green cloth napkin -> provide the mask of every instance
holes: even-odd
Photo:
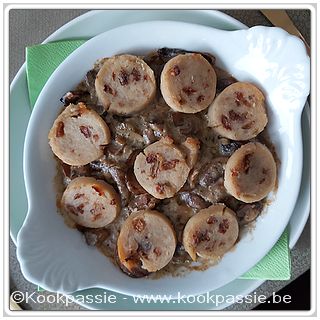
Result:
[[[26,52],[26,66],[28,87],[31,107],[33,107],[40,92],[48,79],[53,72],[66,57],[77,48],[83,44],[87,40],[70,40],[66,41],[59,41],[46,44],[27,47]],[[289,235],[287,230],[286,230],[275,245],[270,251],[257,265],[240,277],[242,279],[280,280],[288,280],[291,276],[291,267],[290,252],[288,244],[289,240]]]
[[[289,280],[291,276],[291,262],[289,244],[289,234],[287,228],[277,242],[265,257],[260,260],[258,264],[257,264],[246,273],[239,278],[241,279],[253,279],[276,280]]]
[[[72,40],[70,41],[59,41],[50,43],[43,45],[37,45],[26,48],[26,57],[27,65],[26,70],[30,104],[32,109],[43,87],[51,75],[54,71],[61,63],[67,56],[84,43],[87,41],[85,40]]]

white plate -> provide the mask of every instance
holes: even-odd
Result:
[[[18,236],[18,256],[22,271],[26,278],[51,291],[69,292],[94,286],[109,289],[126,294],[170,294],[175,297],[178,291],[188,294],[196,294],[218,288],[235,279],[256,264],[272,247],[280,236],[288,222],[298,194],[302,169],[302,154],[301,131],[297,130],[305,100],[309,92],[309,59],[306,55],[304,46],[301,41],[278,28],[255,27],[249,30],[227,32],[196,25],[172,22],[150,22],[117,28],[105,33],[87,42],[73,53],[61,64],[48,81],[39,97],[31,117],[27,132],[25,146],[24,168],[29,207],[28,216]],[[91,67],[96,59],[123,52],[142,53],[163,46],[184,48],[190,50],[207,51],[215,54],[219,65],[230,71],[237,79],[254,82],[264,90],[269,107],[269,131],[282,163],[279,173],[279,185],[275,201],[268,207],[268,213],[259,218],[253,232],[244,236],[234,251],[228,253],[217,266],[211,268],[204,272],[192,272],[182,278],[174,278],[168,277],[157,280],[143,279],[130,279],[98,252],[84,245],[80,234],[75,230],[68,229],[61,218],[55,214],[55,196],[52,182],[55,174],[55,162],[47,142],[47,133],[60,108],[51,102],[59,100],[63,93],[73,88]],[[73,76],[65,78],[66,74]]]

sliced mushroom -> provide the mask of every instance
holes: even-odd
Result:
[[[138,195],[145,194],[146,192],[141,186],[138,182],[133,172],[134,171],[128,170],[125,175],[126,186],[130,193],[134,195]]]
[[[166,62],[174,57],[178,55],[187,54],[201,54],[213,67],[215,64],[216,58],[210,53],[206,52],[190,51],[182,49],[176,48],[172,48],[164,47],[159,49],[155,52],[151,53],[151,58],[162,61],[162,64]]]
[[[197,209],[201,209],[205,208],[209,206],[208,202],[206,202],[203,198],[196,194],[192,192],[181,192],[179,193],[181,200],[182,200],[191,208]]]
[[[131,263],[127,266],[131,269],[126,268],[124,264],[121,263],[116,249],[115,258],[115,260],[119,266],[122,271],[127,275],[133,278],[140,278],[148,276],[151,273],[146,270],[142,268],[141,267],[141,263],[139,260],[135,260],[134,262],[134,256],[131,256]]]
[[[179,112],[175,112],[173,113],[172,114],[172,121],[173,123],[180,135],[185,136],[191,135],[196,136],[198,135],[201,130],[203,123],[203,121],[201,117],[197,117],[192,114],[186,114]]]
[[[223,204],[216,204],[204,209],[200,210],[197,214],[191,217],[186,224],[183,234],[183,244],[186,250],[194,261],[196,260],[198,255],[199,256],[206,259],[210,259],[222,256],[233,247],[238,237],[239,231],[239,227],[235,213]]]
[[[244,225],[249,223],[255,220],[259,215],[263,209],[263,204],[261,201],[259,202],[249,204],[245,204],[241,205],[239,209],[236,212],[238,219],[240,225]]]
[[[104,107],[105,109],[117,114],[130,114],[141,110],[147,106],[152,101],[155,96],[156,90],[156,82],[154,74],[151,68],[140,58],[132,55],[117,55],[106,60],[97,75],[95,83],[95,86],[98,98]]]
[[[112,186],[101,180],[97,180],[91,177],[78,177],[71,181],[63,194],[61,202],[63,210],[69,215],[71,219],[77,223],[78,225],[90,228],[96,228],[103,227],[111,223],[118,215],[121,209],[119,196],[113,188]]]
[[[50,145],[54,154],[65,163],[67,164],[76,166],[85,165],[99,158],[103,155],[103,147],[109,143],[111,139],[109,128],[97,112],[87,108],[85,104],[80,103],[76,105],[70,104],[56,119],[48,135]]]
[[[160,270],[168,264],[172,258],[176,247],[176,236],[171,223],[166,216],[157,211],[147,210],[146,210],[133,213],[127,218],[122,226],[117,242],[117,249],[119,264],[131,273],[132,273],[136,270],[145,270],[148,272],[154,272]]]
[[[166,137],[148,146],[136,158],[134,165],[134,173],[140,185],[149,193],[158,199],[170,198],[179,191],[187,180],[190,168],[187,162],[186,156],[178,147],[174,145],[173,141],[170,137]]]
[[[86,229],[82,231],[84,235],[86,242],[89,246],[98,246],[102,244],[104,240],[105,240],[109,237],[110,233],[111,232],[107,229],[102,228],[92,229],[86,228]]]
[[[129,200],[130,194],[126,184],[126,169],[124,166],[118,165],[113,161],[104,157],[103,157],[98,160],[90,163],[89,166],[91,170],[91,174],[99,178],[106,180],[111,183],[115,183],[119,192],[121,196],[122,201],[122,205],[125,206]]]
[[[135,195],[131,198],[129,204],[128,202],[128,206],[129,210],[133,211],[149,209],[153,209],[158,203],[160,201],[149,194],[147,193],[143,193],[145,194],[141,194]]]
[[[225,165],[226,165],[228,159],[225,157],[218,157],[216,158],[215,158],[209,162],[203,165],[199,173],[198,178],[198,182],[200,186],[207,188],[211,185],[212,185],[220,178],[224,176]]]
[[[223,202],[227,195],[227,192],[224,186],[224,182],[223,178],[218,178],[217,181],[211,184],[207,187],[201,186],[195,188],[194,191],[197,195],[201,196],[204,200],[210,203],[214,203]]]
[[[242,144],[236,141],[232,141],[228,139],[224,138],[219,138],[218,141],[219,149],[219,153],[223,156],[230,157],[241,145]]]
[[[237,80],[224,70],[220,68],[215,65],[214,67],[217,77],[217,93],[218,93],[222,92],[225,88],[234,83],[238,81]]]
[[[225,165],[227,161],[227,157],[217,157],[210,161],[211,162],[197,164],[198,169],[197,174],[193,177],[192,186],[195,190],[193,192],[202,197],[206,202],[213,203],[222,202],[227,195],[223,180],[224,172]]]
[[[184,151],[187,156],[186,160],[189,167],[192,168],[196,163],[197,162],[200,148],[200,141],[197,139],[190,137],[188,137],[181,145],[182,150]]]
[[[268,121],[265,105],[265,98],[262,92],[252,84],[243,82],[237,82],[232,84],[222,91],[213,102],[209,108],[208,111],[209,126],[213,127],[218,134],[229,139],[242,141],[251,139],[257,136],[265,127]]]
[[[228,160],[226,166],[224,184],[228,192],[237,199],[246,203],[250,203],[258,201],[266,197],[270,191],[274,188],[276,181],[276,163],[269,149],[263,144],[256,142],[255,143],[251,142],[244,145],[234,152],[232,156]]]
[[[165,65],[161,74],[161,82],[160,87],[162,95],[166,102],[173,110],[186,113],[197,113],[207,108],[212,102],[215,96],[217,78],[214,70],[210,63],[200,54],[192,53],[185,54],[180,54],[168,61]]]
[[[70,104],[76,104],[81,101],[82,102],[86,102],[87,99],[88,101],[87,97],[89,94],[89,92],[85,91],[75,90],[65,93],[64,96],[59,100],[66,106],[68,106]]]

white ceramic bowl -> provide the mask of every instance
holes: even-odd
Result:
[[[247,30],[233,31],[223,31],[193,24],[163,21],[153,21],[120,27],[102,34],[88,41],[68,57],[58,68],[47,82],[38,99],[30,120],[26,136],[24,154],[24,172],[29,208],[28,214],[17,240],[17,254],[24,276],[30,281],[48,290],[67,293],[90,287],[99,287],[130,295],[145,294],[171,294],[173,299],[180,292],[184,294],[197,294],[216,289],[237,278],[256,264],[272,247],[279,238],[288,222],[296,201],[299,189],[302,169],[302,147],[300,121],[301,114],[310,86],[309,66],[310,62],[302,42],[279,28],[255,27]],[[121,53],[142,54],[163,46],[210,52],[216,56],[218,65],[232,73],[237,79],[254,83],[264,91],[268,106],[269,123],[268,130],[281,161],[278,191],[272,196],[274,200],[268,208],[267,213],[259,217],[254,230],[243,237],[234,250],[226,254],[218,265],[201,272],[191,272],[183,277],[165,277],[157,280],[147,279],[132,279],[124,274],[96,249],[86,245],[80,233],[67,227],[56,211],[56,195],[53,181],[56,174],[56,163],[48,144],[47,134],[60,109],[59,98],[67,91],[74,88],[98,58]]]

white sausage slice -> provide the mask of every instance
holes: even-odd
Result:
[[[234,152],[228,160],[226,165],[224,183],[225,187],[230,194],[239,200],[248,203],[256,202],[264,198],[274,188],[276,181],[276,163],[271,153],[267,147],[260,143],[256,142],[257,143],[247,143]]]
[[[180,190],[186,181],[191,168],[187,162],[187,157],[178,147],[173,144],[173,139],[166,137],[148,146],[136,157],[134,165],[134,173],[140,185],[149,193],[157,199],[163,199],[172,197]]]
[[[141,110],[147,106],[152,101],[155,96],[156,90],[156,82],[153,70],[141,59],[132,55],[119,55],[107,59],[98,73],[95,82],[95,87],[98,98],[104,107],[105,109],[117,114],[130,114]]]
[[[98,228],[103,227],[111,223],[116,218],[120,211],[120,198],[112,186],[101,180],[97,180],[91,177],[78,177],[71,181],[71,182],[66,189],[63,194],[61,202],[63,210],[78,224],[85,227],[94,228]]]
[[[173,110],[186,113],[196,113],[205,109],[211,104],[215,96],[216,90],[216,84],[217,80],[215,72],[213,68],[210,64],[202,55],[194,53],[182,54],[178,55],[167,62],[161,74],[161,82],[160,87],[162,95],[166,102]]]
[[[256,87],[250,83],[236,82],[223,90],[212,103],[208,110],[208,114],[209,126],[213,127],[218,134],[229,139],[236,140],[248,140],[257,136],[265,127],[268,121],[265,106],[265,99],[263,93]]]
[[[66,164],[78,166],[87,164],[99,158],[103,155],[103,146],[109,143],[111,138],[109,129],[107,125],[97,112],[87,108],[85,104],[80,103],[76,105],[71,104],[57,117],[48,135],[50,145],[54,154]]]
[[[239,231],[239,227],[235,213],[223,204],[214,204],[208,208],[200,210],[200,211],[189,219],[185,227],[183,234],[183,244],[185,249],[194,261],[197,259],[197,255],[206,259],[209,259],[221,256],[231,249],[234,245],[238,237]]]
[[[174,254],[176,246],[176,236],[171,223],[166,216],[157,211],[148,210],[144,210],[133,213],[127,218],[122,226],[117,242],[117,251],[120,264],[132,274],[136,273],[137,269],[141,268],[150,272],[154,272],[159,270],[166,266],[170,261]]]

